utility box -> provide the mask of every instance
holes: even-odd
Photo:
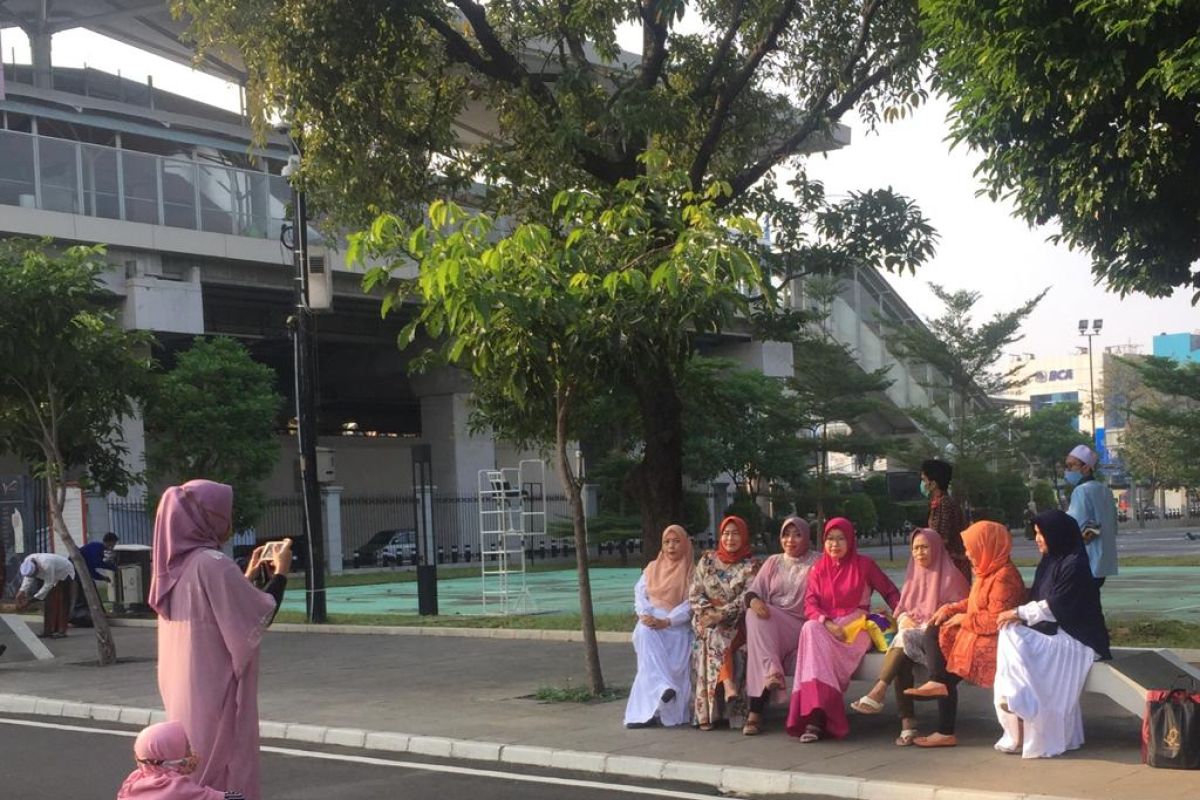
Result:
[[[331,484],[335,482],[336,476],[334,453],[332,448],[318,446],[315,448],[316,462],[316,474],[318,483],[325,484]]]
[[[151,546],[135,544],[118,544],[112,553],[116,568],[116,578],[114,582],[115,595],[113,605],[114,612],[118,614],[144,613],[149,611],[148,600],[152,569]]]

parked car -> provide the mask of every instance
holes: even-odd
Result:
[[[416,551],[416,532],[411,529],[389,529],[376,532],[366,543],[354,550],[354,566],[391,565],[397,563],[411,562]]]

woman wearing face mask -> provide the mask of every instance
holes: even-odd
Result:
[[[739,652],[745,640],[744,614],[746,606],[746,592],[760,563],[751,554],[748,525],[738,516],[728,516],[720,523],[717,549],[703,553],[696,566],[689,597],[693,614],[692,623],[696,637],[693,647],[692,669],[695,689],[694,720],[700,730],[711,731],[716,723],[725,718],[732,725],[741,725],[745,717],[745,705],[741,690],[745,655]]]
[[[694,570],[691,542],[682,526],[672,525],[664,529],[659,556],[647,566],[635,587],[635,609],[638,619],[633,636],[633,643],[637,658],[637,671],[625,712],[626,727],[642,727],[657,722],[665,726],[682,725],[691,719],[691,695],[690,658],[693,636],[691,628],[691,608],[687,598]]]
[[[944,605],[964,599],[969,592],[969,585],[947,554],[940,538],[935,531],[925,528],[912,533],[910,558],[899,602],[895,609],[898,631],[889,648],[878,680],[869,692],[850,706],[859,714],[878,714],[882,709],[887,686],[894,685],[898,709],[901,719],[901,733],[894,743],[899,746],[912,745],[917,736],[914,699],[903,692],[913,686],[913,663],[929,666],[929,660],[924,648],[924,634],[934,614]]]
[[[962,532],[967,527],[966,518],[960,505],[948,492],[953,472],[952,465],[939,459],[928,459],[921,464],[921,494],[929,500],[929,513],[927,527],[938,533],[950,557],[966,578],[971,581],[972,571],[964,551]]]
[[[1024,758],[1051,757],[1082,746],[1084,738],[1079,699],[1088,673],[1094,660],[1111,658],[1109,638],[1101,608],[1099,587],[1092,576],[1079,526],[1071,516],[1059,510],[1049,510],[1035,517],[1035,538],[1041,557],[1027,604],[1001,612],[996,678],[994,690],[998,716],[1005,733],[994,747],[1005,753],[1021,752]]]
[[[238,790],[251,800],[260,799],[257,688],[259,647],[264,630],[271,623],[282,599],[291,560],[291,540],[256,549],[245,574],[219,549],[232,535],[233,492],[230,486],[205,480],[194,480],[165,490],[158,506],[153,539],[153,571],[148,602],[158,615],[158,682],[168,719],[180,722],[201,762],[195,783],[222,790]],[[261,568],[271,576],[262,591],[252,583]]]
[[[830,520],[825,526],[822,555],[810,572],[804,601],[806,617],[798,642],[793,686],[786,731],[806,744],[824,737],[843,738],[850,732],[844,706],[844,695],[853,674],[870,646],[869,636],[861,626],[851,638],[846,635],[846,629],[866,616],[872,592],[878,592],[892,609],[898,604],[900,592],[872,559],[858,554],[853,524],[847,519],[839,517]]]
[[[760,733],[762,716],[768,695],[773,694],[778,702],[785,698],[785,674],[792,668],[800,631],[804,623],[804,599],[808,574],[817,557],[810,552],[810,528],[802,518],[793,516],[786,519],[781,527],[780,542],[782,552],[769,557],[758,572],[747,594],[749,611],[746,617],[747,639],[747,673],[746,686],[750,710],[743,732],[746,736]]]

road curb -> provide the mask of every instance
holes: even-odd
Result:
[[[545,767],[626,778],[677,780],[708,786],[725,793],[760,795],[799,794],[820,794],[853,800],[1080,800],[1061,796],[967,789],[795,771],[748,768],[524,745],[264,720],[260,722],[260,736],[266,739],[353,747],[395,753],[407,753],[496,764]],[[0,693],[0,712],[107,722],[116,721],[142,725],[164,720],[163,710],[87,703],[32,696]]]
[[[574,642],[582,642],[581,631],[539,629],[403,626],[345,625],[314,625],[299,623],[274,623],[267,632],[288,633],[308,633],[332,635],[428,636]],[[599,643],[631,643],[632,633],[607,631],[595,634]],[[110,624],[116,627],[153,627],[157,624],[156,620],[110,618]],[[1176,648],[1162,648],[1171,650],[1180,658],[1190,663],[1200,663],[1200,649]]]

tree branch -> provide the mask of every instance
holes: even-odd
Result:
[[[691,93],[691,97],[694,101],[698,101],[708,94],[725,60],[728,56],[730,47],[740,27],[745,7],[745,0],[737,0],[731,22],[724,32],[712,61],[708,70]]]
[[[659,0],[641,0],[639,11],[643,24],[643,53],[641,69],[638,79],[638,86],[645,91],[649,91],[659,79],[667,56],[666,44],[668,32],[667,26],[658,9]]]
[[[744,64],[722,90],[719,96],[706,132],[689,171],[689,180],[694,191],[701,191],[703,178],[715,153],[732,105],[743,90],[763,60],[776,46],[778,37],[790,20],[798,0],[785,0],[782,8],[773,20],[766,34],[749,54]]]
[[[457,30],[431,10],[421,11],[420,16],[445,42],[447,56],[452,60],[465,65],[486,77],[527,91],[541,110],[544,117],[552,128],[562,121],[562,111],[553,93],[540,76],[530,74],[518,59],[504,46],[487,20],[485,8],[469,0],[451,0],[470,25],[485,53],[480,53]],[[628,164],[609,158],[595,151],[576,146],[575,151],[578,166],[594,177],[611,184],[634,175],[630,170]]]
[[[819,98],[797,129],[769,154],[736,175],[730,182],[732,190],[730,196],[718,198],[717,205],[726,205],[755,183],[771,169],[784,159],[797,153],[804,142],[826,121],[835,122],[854,106],[867,91],[887,79],[914,56],[906,55],[878,68],[856,84],[833,106],[823,109],[818,107],[825,104],[832,92],[831,88]]]

